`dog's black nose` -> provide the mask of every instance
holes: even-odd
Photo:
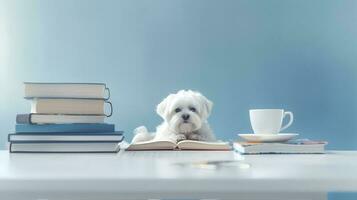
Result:
[[[188,114],[183,114],[182,117],[184,120],[188,120],[190,117],[190,115]]]

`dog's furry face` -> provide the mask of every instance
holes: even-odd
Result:
[[[210,101],[200,93],[189,90],[182,90],[175,94],[171,94],[162,101],[157,107],[157,112],[168,124],[171,130],[177,133],[191,133],[201,128],[203,121],[204,123],[210,114],[213,105],[211,101]]]

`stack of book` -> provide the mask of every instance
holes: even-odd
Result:
[[[16,120],[15,133],[8,134],[8,140],[10,143],[10,152],[119,152],[119,144],[124,138],[122,131],[115,131],[115,126],[104,122],[105,118],[112,116],[112,104],[108,101],[110,97],[110,93],[105,84],[99,83],[41,83],[25,82],[25,99],[31,100],[31,112],[28,114],[17,114]],[[106,116],[106,104],[110,105]]]
[[[234,150],[242,154],[321,154],[325,152],[325,147],[328,143],[325,141],[314,141],[306,139],[296,139],[298,140],[293,140],[285,142],[276,143],[272,142],[234,142],[233,145]]]

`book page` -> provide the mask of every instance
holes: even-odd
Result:
[[[147,142],[142,142],[131,144],[129,146],[126,150],[130,151],[147,150],[172,150],[176,148],[176,144],[170,141],[145,141]]]
[[[177,145],[179,149],[184,150],[231,150],[229,143],[225,142],[211,142],[199,141],[189,140],[185,140],[184,141],[180,141]]]

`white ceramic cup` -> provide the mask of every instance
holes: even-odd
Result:
[[[255,134],[277,134],[290,126],[293,122],[293,113],[289,111],[285,111],[282,109],[251,109],[253,110],[249,110],[250,120],[252,128]],[[290,115],[290,120],[286,125],[282,127],[282,123],[284,118],[286,115]]]

